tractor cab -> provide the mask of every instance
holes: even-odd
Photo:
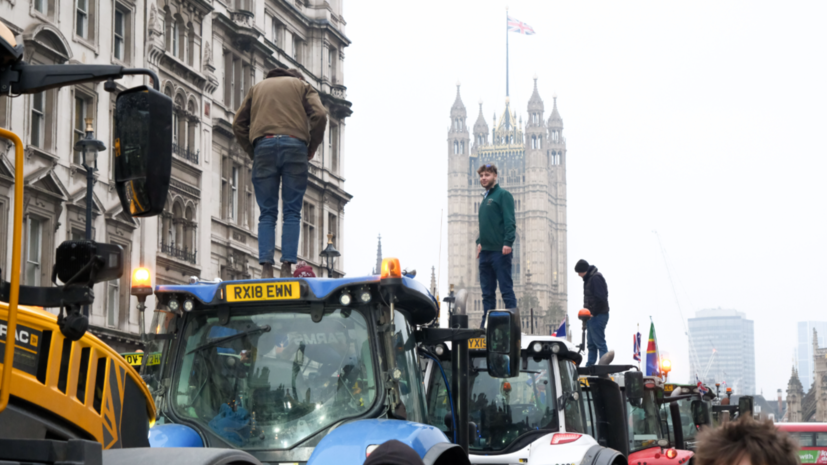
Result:
[[[583,359],[575,346],[564,339],[551,336],[522,335],[521,368],[518,377],[506,379],[493,378],[485,370],[487,361],[485,340],[469,340],[470,392],[469,407],[470,427],[469,450],[471,463],[526,463],[538,465],[556,463],[625,463],[619,453],[601,446],[590,433],[590,425],[597,421],[587,415],[579,382],[578,365]],[[436,356],[426,369],[426,382],[428,413],[428,423],[440,429],[451,439],[453,432],[451,409],[451,348],[444,345],[423,348]],[[602,453],[602,460],[613,457],[621,461],[593,462]]]
[[[694,451],[698,432],[705,426],[710,427],[714,426],[712,411],[712,404],[716,396],[707,386],[700,387],[693,384],[666,383],[664,387],[664,396],[691,396],[677,401],[685,446],[687,450]],[[670,414],[668,418],[671,429],[673,420]]]
[[[160,424],[149,433],[152,446],[233,448],[247,451],[263,462],[290,462],[329,463],[333,456],[340,463],[362,463],[371,447],[393,438],[416,444],[423,456],[439,443],[437,456],[453,457],[461,463],[468,458],[437,429],[427,425],[425,396],[416,343],[425,336],[421,327],[438,319],[438,303],[423,284],[401,274],[398,260],[386,258],[381,276],[334,279],[297,278],[218,282],[158,286],[155,291],[157,301],[147,362],[160,358],[158,365],[145,364],[142,371],[159,407]]]

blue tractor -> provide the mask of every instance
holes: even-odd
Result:
[[[427,424],[426,401],[416,345],[419,341],[458,334],[426,328],[438,319],[439,305],[424,285],[402,274],[398,260],[386,259],[381,276],[333,279],[277,279],[195,283],[188,285],[162,285],[155,287],[156,305],[147,352],[142,375],[155,396],[159,420],[149,433],[152,447],[198,447],[235,449],[265,463],[362,464],[371,451],[389,439],[399,440],[415,449],[427,464],[468,463],[467,453],[436,428]],[[501,326],[497,333],[501,339],[513,326]],[[506,324],[514,316],[504,311]],[[519,327],[513,341],[519,345]]]

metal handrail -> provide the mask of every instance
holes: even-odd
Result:
[[[14,357],[20,285],[20,275],[22,252],[22,238],[24,179],[23,169],[24,163],[24,156],[23,143],[17,135],[10,131],[0,128],[0,137],[11,140],[15,146],[15,175],[13,233],[13,238],[10,293],[5,352],[3,361],[4,365],[0,382],[0,414],[4,411],[8,404],[10,396]]]

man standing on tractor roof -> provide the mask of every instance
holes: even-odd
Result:
[[[606,282],[603,276],[594,265],[590,265],[586,260],[581,259],[576,263],[575,270],[584,282],[584,308],[589,310],[592,316],[587,325],[588,333],[587,332],[588,361],[586,366],[593,366],[599,358],[606,354],[608,350],[605,338],[605,331],[609,318],[608,290]]]
[[[317,92],[304,79],[298,70],[277,68],[270,71],[265,79],[252,87],[237,112],[233,128],[238,143],[253,159],[252,180],[258,205],[261,211],[258,228],[259,246],[259,261],[262,266],[262,278],[272,278],[275,252],[275,227],[278,216],[279,190],[281,186],[283,213],[281,277],[293,277],[291,266],[297,262],[298,245],[302,204],[308,181],[308,165],[322,141],[327,121],[327,114]]]
[[[512,272],[512,247],[515,240],[516,228],[514,201],[513,196],[497,184],[497,167],[493,164],[483,164],[478,170],[481,185],[485,190],[479,209],[479,235],[477,241],[477,257],[479,261],[479,272],[484,311],[480,326],[484,329],[488,311],[496,307],[496,290],[498,282],[505,307],[511,309],[518,307],[513,289]]]

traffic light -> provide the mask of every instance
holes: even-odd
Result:
[[[151,283],[151,278],[149,270],[147,268],[139,267],[134,270],[132,275],[131,290],[131,295],[137,296],[139,301],[141,302],[145,301],[146,297],[153,294]]]

